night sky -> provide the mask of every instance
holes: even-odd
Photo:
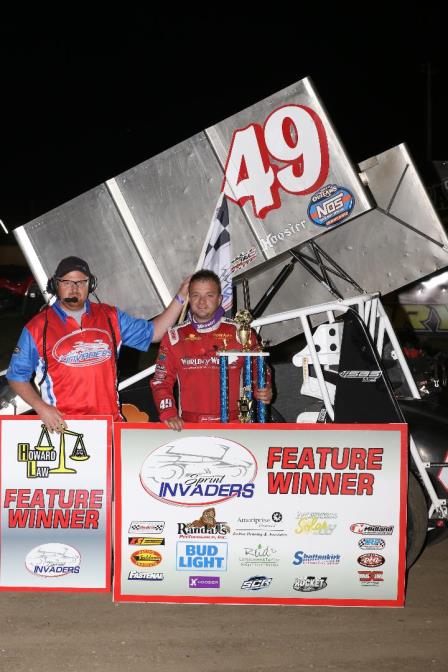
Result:
[[[94,17],[80,10],[68,17],[4,19],[0,28],[2,122],[0,128],[1,169],[0,192],[0,217],[10,229],[16,227],[298,80],[310,76],[353,162],[358,162],[402,142],[406,142],[428,186],[438,180],[429,159],[448,159],[446,124],[448,116],[448,14],[444,2],[425,2],[420,9],[409,9],[410,3],[392,2],[378,6],[365,4],[356,18],[347,14],[343,4],[314,3],[314,11],[272,6],[277,16],[222,7],[214,11],[176,13],[173,8],[143,13],[124,4],[114,18]]]

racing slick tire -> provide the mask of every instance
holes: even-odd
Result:
[[[415,562],[423,549],[427,533],[428,523],[428,512],[426,500],[421,486],[415,475],[409,471],[407,507],[407,549],[406,553],[407,569],[409,569]]]

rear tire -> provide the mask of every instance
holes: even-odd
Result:
[[[426,500],[421,486],[415,475],[409,471],[407,507],[408,518],[407,525],[407,548],[406,557],[408,570],[414,564],[422,551],[425,543],[428,525],[428,510]]]

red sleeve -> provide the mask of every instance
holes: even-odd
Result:
[[[152,393],[159,415],[160,420],[164,421],[178,414],[173,394],[173,390],[177,377],[177,366],[175,352],[169,340],[168,334],[165,334],[161,342],[156,363],[156,367],[155,372],[150,382]]]

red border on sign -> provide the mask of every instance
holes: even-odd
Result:
[[[93,588],[62,587],[51,586],[47,587],[25,586],[0,586],[0,591],[21,592],[86,592],[103,593],[111,591],[111,556],[112,552],[111,539],[111,528],[112,492],[111,486],[112,480],[111,468],[112,464],[112,416],[94,415],[96,416],[65,416],[64,420],[102,420],[107,422],[107,438],[106,493],[105,508],[106,524],[106,549],[104,587]],[[5,416],[0,416],[0,465],[1,463],[2,448],[1,441],[1,422],[5,420],[35,421],[40,419],[36,415],[24,416]],[[2,492],[1,471],[0,469],[0,493]],[[0,518],[0,540],[1,538],[1,516]]]
[[[115,506],[115,546],[113,600],[119,602],[183,603],[208,604],[245,604],[311,606],[396,607],[404,607],[405,589],[407,500],[408,446],[408,426],[403,423],[379,424],[308,424],[284,423],[280,424],[270,423],[266,425],[231,423],[227,424],[213,423],[185,423],[184,428],[192,430],[221,430],[225,429],[250,430],[263,428],[277,431],[294,430],[344,431],[361,430],[400,431],[400,450],[401,464],[400,475],[399,554],[396,598],[387,600],[348,599],[274,598],[261,597],[257,598],[243,597],[196,597],[188,595],[158,595],[154,596],[140,595],[126,595],[121,592],[121,579],[122,561],[121,546],[122,530],[121,507],[122,482],[121,431],[126,429],[141,430],[153,429],[171,431],[161,423],[114,423]]]

